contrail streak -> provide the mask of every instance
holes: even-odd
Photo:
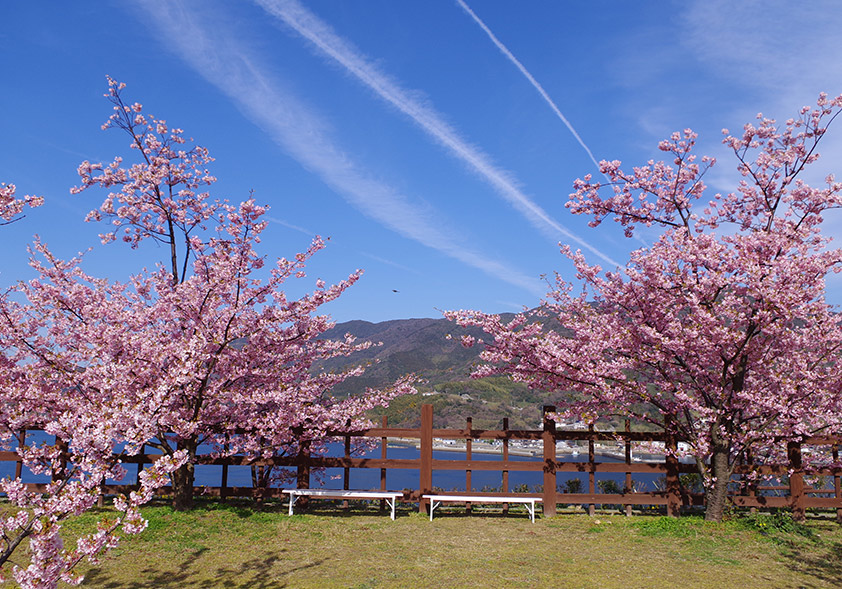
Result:
[[[409,117],[427,133],[472,169],[518,210],[522,212],[532,224],[555,239],[560,234],[603,259],[613,267],[621,266],[617,262],[557,222],[545,211],[517,188],[514,180],[505,172],[496,168],[482,151],[466,142],[430,107],[420,102],[374,66],[349,43],[340,37],[325,23],[295,0],[254,0],[261,6],[314,45],[320,52],[337,62],[386,101]]]
[[[317,232],[314,232],[307,229],[287,222],[281,219],[268,215],[264,215],[264,218],[269,221],[275,223],[303,234],[311,237],[317,234]]]
[[[465,246],[464,241],[455,237],[464,233],[450,224],[430,207],[413,203],[406,196],[362,170],[331,137],[323,120],[292,94],[283,90],[245,51],[238,39],[217,29],[211,33],[198,22],[199,18],[177,2],[142,1],[140,5],[174,50],[186,63],[223,93],[250,119],[290,155],[361,212],[404,237],[410,238],[445,255],[540,297],[545,293],[537,280]]]
[[[493,33],[490,29],[472,10],[464,0],[455,0],[459,5],[478,25],[487,35],[496,46],[519,70],[539,93],[557,116],[565,125],[588,155],[597,168],[599,170],[599,164],[594,155],[572,125],[560,110],[542,86],[510,51]]]

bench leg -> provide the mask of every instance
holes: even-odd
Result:
[[[535,518],[535,503],[534,501],[530,503],[532,504],[524,504],[526,507],[530,515],[531,522],[534,524]]]
[[[288,515],[291,516],[293,515],[294,505],[298,497],[294,494],[290,494],[289,499],[289,506]]]
[[[435,508],[441,504],[441,502],[436,502],[431,500],[430,503],[430,521],[433,521],[433,517]]]
[[[390,506],[391,510],[391,518],[394,522],[395,519],[396,511],[396,500],[395,498],[389,499],[387,497],[386,501],[389,506]]]

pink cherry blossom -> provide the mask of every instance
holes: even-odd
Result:
[[[811,187],[799,176],[818,159],[817,146],[832,121],[842,112],[842,96],[832,99],[821,96],[815,109],[807,108],[781,126],[761,115],[738,136],[725,132],[724,143],[733,151],[742,179],[732,193],[708,197],[703,178],[715,160],[693,155],[696,133],[684,129],[658,145],[671,159],[623,171],[621,161],[600,163],[608,183],[595,182],[588,176],[576,181],[567,206],[573,213],[593,215],[592,226],[612,216],[630,237],[637,226],[661,226],[665,231],[652,247],[636,250],[623,270],[606,273],[566,246],[562,252],[572,260],[584,289],[575,296],[572,283],[558,276],[547,301],[536,311],[519,314],[510,321],[477,311],[451,311],[445,315],[463,326],[480,326],[488,335],[482,357],[486,363],[475,370],[474,377],[504,373],[537,389],[571,391],[564,413],[589,420],[610,416],[633,417],[667,429],[688,442],[706,483],[707,519],[721,520],[729,481],[741,459],[780,456],[789,440],[839,427],[842,416],[842,373],[839,362],[842,339],[838,318],[825,300],[825,275],[842,269],[842,251],[828,248],[828,239],[820,234],[823,213],[842,205],[842,185],[829,176],[822,188]],[[548,317],[561,324],[562,331],[546,328]]]
[[[0,573],[22,541],[28,538],[31,556],[29,567],[12,566],[14,580],[23,587],[54,587],[60,582],[79,582],[71,570],[83,559],[93,560],[117,543],[116,532],[140,533],[146,525],[138,510],[161,485],[172,482],[175,508],[191,507],[194,469],[199,445],[210,444],[218,456],[240,454],[259,459],[295,452],[303,440],[316,452],[324,448],[327,430],[367,427],[366,411],[414,390],[412,375],[400,379],[391,386],[340,399],[330,395],[333,386],[364,371],[362,365],[341,371],[323,370],[324,361],[370,347],[348,336],[338,341],[321,338],[334,323],[318,309],[341,295],[363,275],[359,269],[333,285],[318,278],[309,293],[297,299],[286,296],[286,283],[304,275],[307,261],[326,245],[320,237],[290,259],[269,260],[257,251],[267,209],[251,197],[236,205],[210,197],[215,179],[206,167],[213,161],[205,148],[189,145],[182,131],[144,112],[140,104],[125,105],[121,95],[124,85],[110,79],[108,96],[114,111],[104,127],[122,129],[131,139],[132,156],[115,158],[110,164],[83,162],[77,169],[82,182],[71,193],[102,188],[108,193],[86,220],[111,224],[103,243],[119,238],[135,249],[148,238],[165,245],[166,257],[153,270],[140,270],[123,283],[93,276],[83,270],[84,256],[62,261],[39,239],[29,248],[35,277],[0,294],[0,378],[4,398],[0,406],[0,435],[7,443],[20,428],[40,425],[57,443],[18,450],[31,471],[52,474],[53,481],[43,493],[28,490],[19,480],[0,481],[0,489],[21,512],[0,515]],[[95,505],[105,479],[120,479],[127,473],[113,452],[119,444],[127,455],[140,454],[146,444],[162,450],[163,456],[140,474],[140,490],[113,499],[117,515],[101,523],[97,532],[77,541],[75,547],[64,547],[58,534],[62,521]],[[4,186],[2,196],[13,202],[14,186]],[[8,209],[18,215],[20,202]]]
[[[16,188],[15,184],[10,184],[0,183],[0,225],[11,223],[18,219],[26,205],[32,208],[43,205],[43,198],[35,196],[27,195],[22,198],[15,198]]]

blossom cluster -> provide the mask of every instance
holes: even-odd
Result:
[[[693,154],[696,136],[689,128],[660,143],[659,148],[672,158],[624,171],[620,161],[601,162],[601,172],[610,180],[603,185],[588,176],[576,181],[567,206],[573,213],[591,215],[593,226],[612,216],[630,237],[637,226],[661,226],[664,231],[653,245],[633,252],[625,269],[606,273],[566,246],[561,250],[573,263],[583,291],[574,295],[572,283],[557,275],[554,288],[540,308],[505,321],[501,317],[476,311],[451,311],[445,315],[461,325],[480,327],[487,333],[482,364],[473,375],[507,374],[540,390],[574,391],[565,413],[591,421],[610,415],[632,416],[658,425],[687,441],[707,484],[709,517],[720,518],[729,479],[739,461],[784,452],[786,441],[837,428],[842,424],[842,362],[842,326],[825,297],[825,275],[842,269],[842,251],[829,248],[829,240],[820,233],[823,212],[842,206],[842,185],[829,175],[821,188],[810,187],[800,176],[819,156],[816,148],[831,122],[842,112],[842,97],[820,96],[816,106],[781,124],[760,115],[736,137],[725,130],[724,143],[733,151],[741,178],[735,191],[700,202],[707,192],[703,179],[715,160]],[[562,325],[564,332],[546,328],[548,316]]]
[[[125,104],[121,94],[125,86],[109,78],[108,98],[114,110],[104,127],[119,129],[129,135],[135,164],[118,157],[108,164],[84,162],[77,169],[82,182],[72,193],[100,188],[108,192],[100,205],[86,219],[112,225],[101,237],[106,244],[119,236],[134,249],[149,238],[163,244],[166,257],[150,270],[142,269],[123,283],[93,276],[83,269],[84,255],[63,261],[38,239],[29,248],[35,278],[18,284],[0,296],[0,379],[4,395],[0,408],[0,438],[9,446],[20,429],[39,426],[56,439],[55,444],[17,448],[30,471],[50,475],[53,482],[43,488],[27,486],[17,479],[0,482],[14,509],[0,516],[0,574],[23,539],[29,539],[30,565],[12,565],[11,574],[22,587],[54,587],[60,582],[80,582],[72,570],[83,559],[93,560],[117,543],[119,532],[140,533],[146,525],[138,509],[161,485],[171,482],[176,509],[190,508],[198,446],[210,443],[218,456],[239,454],[258,459],[291,452],[304,440],[317,452],[329,430],[368,426],[365,412],[413,390],[413,376],[402,377],[391,386],[337,400],[330,394],[333,386],[364,371],[363,365],[336,372],[321,369],[328,359],[347,356],[372,345],[349,336],[337,341],[321,337],[335,323],[319,309],[340,296],[363,275],[360,269],[332,285],[318,278],[309,293],[296,299],[286,296],[287,282],[306,277],[306,263],[326,245],[320,236],[296,256],[271,262],[257,251],[267,211],[251,196],[238,204],[212,198],[209,191],[215,180],[206,167],[213,161],[205,148],[189,145],[181,130],[147,114],[139,103]],[[101,522],[97,531],[66,549],[58,533],[65,518],[84,512],[95,503],[106,480],[121,480],[126,473],[115,453],[138,455],[149,445],[162,452],[153,465],[139,473],[140,488],[113,501],[117,515]],[[13,199],[15,187],[2,185],[2,199]]]
[[[22,212],[26,205],[33,208],[43,204],[43,198],[26,194],[23,198],[15,198],[16,186],[13,184],[0,183],[0,218],[3,222],[1,224],[5,224],[14,221]]]

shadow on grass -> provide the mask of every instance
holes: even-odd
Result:
[[[446,510],[442,512],[440,508],[437,508],[434,514],[434,522],[440,519],[469,519],[473,518],[492,519],[521,520],[530,521],[530,514],[524,511],[511,511],[507,514],[500,511],[485,511],[474,507],[470,513],[466,512],[464,508],[460,510]],[[536,513],[536,522],[541,518],[540,513]],[[429,519],[429,515],[426,515],[425,518]]]
[[[343,500],[326,500],[308,501],[308,497],[303,497],[296,502],[295,515],[312,515],[351,518],[361,516],[382,516],[389,517],[390,511],[389,506],[381,507],[375,502],[359,501],[351,500],[348,507],[343,507]],[[288,513],[288,503],[274,500],[259,504],[247,499],[230,499],[224,502],[214,499],[196,499],[196,504],[193,513],[204,511],[228,512],[242,519],[248,519],[263,515]],[[520,506],[510,507],[507,515],[502,513],[501,508],[479,506],[475,503],[469,514],[464,506],[452,505],[437,508],[435,517],[438,518],[440,513],[445,517],[488,517],[492,518],[507,517],[529,517],[528,512]],[[416,505],[404,503],[397,506],[396,517],[400,518],[419,513]],[[169,508],[169,502],[150,502],[149,506]],[[540,505],[536,513],[536,518],[541,517]]]
[[[809,550],[805,550],[804,542],[784,541],[781,544],[781,554],[790,569],[812,577],[834,587],[842,587],[842,569],[839,565],[842,560],[842,542],[821,542],[818,546],[812,545]]]
[[[231,513],[243,519],[247,519],[257,514],[286,513],[288,508],[286,503],[279,500],[268,500],[260,502],[251,499],[235,498],[230,498],[224,501],[214,498],[196,498],[195,505],[192,511],[222,511]]]
[[[388,520],[391,512],[388,508],[381,510],[374,506],[367,506],[351,503],[350,508],[343,508],[339,502],[334,503],[321,501],[317,503],[312,503],[306,508],[299,508],[297,503],[295,515],[302,515],[325,516],[340,518],[352,518],[362,516],[383,516]],[[474,505],[469,514],[464,507],[449,506],[436,508],[434,521],[440,518],[483,518],[530,519],[529,513],[522,508],[510,509],[507,515],[500,509],[478,507]],[[396,519],[413,516],[419,516],[429,519],[429,515],[419,514],[417,507],[399,507],[396,511]],[[541,515],[540,510],[536,510],[536,521]]]
[[[99,569],[92,569],[85,576],[85,585],[110,589],[183,588],[188,589],[214,587],[230,589],[283,589],[289,586],[283,577],[297,571],[322,566],[327,559],[318,560],[302,565],[284,568],[279,565],[279,561],[283,558],[283,554],[251,559],[234,566],[217,568],[212,579],[208,578],[207,571],[196,571],[196,562],[206,549],[197,550],[192,556],[180,562],[177,570],[148,567],[141,570],[142,578],[135,581],[115,580]]]
[[[842,587],[842,569],[838,566],[842,557],[842,543],[839,539],[840,524],[822,514],[808,514],[805,522],[794,522],[787,510],[775,510],[770,512],[745,513],[733,523],[742,528],[753,530],[775,547],[777,554],[788,569],[821,582],[821,586]],[[803,587],[815,587],[811,583]]]
[[[262,559],[256,558],[245,562],[236,567],[218,569],[218,587],[234,589],[244,589],[248,588],[261,589],[280,589],[288,586],[285,581],[271,578],[271,570],[278,559],[274,557],[270,557]],[[322,559],[311,563],[286,569],[280,575],[286,575],[301,570],[317,567],[323,564],[327,559]],[[250,574],[252,579],[244,582],[236,580]]]

